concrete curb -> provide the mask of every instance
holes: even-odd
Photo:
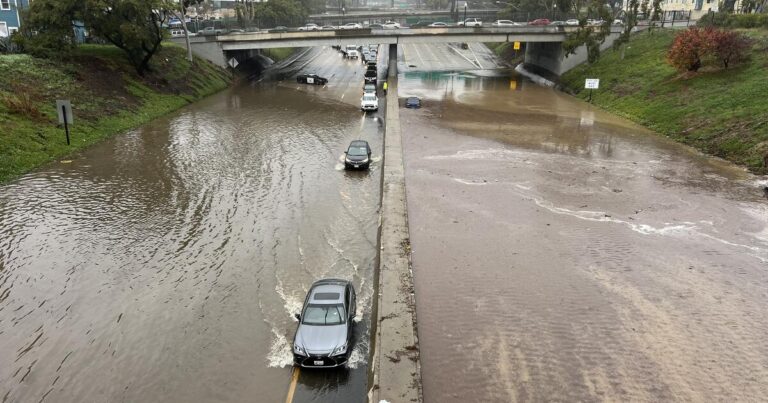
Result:
[[[410,262],[410,246],[407,217],[404,170],[397,90],[397,45],[391,45],[389,55],[388,98],[386,108],[386,121],[382,186],[379,272],[378,277],[378,308],[373,358],[373,384],[368,401],[375,403],[386,401],[390,403],[409,402],[422,402],[422,398],[418,340],[416,332],[415,305],[413,290],[413,279]]]

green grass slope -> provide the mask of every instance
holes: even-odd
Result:
[[[152,61],[152,72],[140,78],[128,63],[122,51],[112,46],[87,45],[79,47],[68,61],[58,61],[35,58],[28,55],[0,55],[0,100],[0,184],[41,165],[93,144],[109,136],[129,130],[227,87],[230,82],[229,73],[199,58],[192,64],[185,60],[185,49],[167,44]],[[55,103],[56,99],[69,99],[72,104],[75,122],[71,127],[71,146],[67,146],[63,126],[58,124]]]
[[[600,89],[593,93],[593,103],[616,114],[626,117],[680,142],[693,146],[702,151],[746,166],[755,173],[768,173],[768,60],[768,30],[748,30],[743,32],[754,39],[751,60],[725,70],[718,67],[705,67],[697,73],[680,74],[666,63],[665,57],[676,31],[662,30],[651,35],[644,33],[633,37],[621,61],[620,52],[610,50],[604,53],[598,62],[592,65],[582,65],[562,76],[562,83],[566,89],[582,99],[587,99],[589,90],[583,90],[585,78],[600,78]]]

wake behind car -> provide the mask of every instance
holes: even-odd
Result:
[[[351,142],[345,154],[345,169],[368,169],[370,165],[371,150],[369,144],[363,140],[356,140]]]
[[[300,83],[307,84],[324,85],[328,83],[328,79],[320,76],[316,74],[302,74],[297,76],[297,82]]]
[[[304,303],[301,314],[296,314],[299,324],[294,339],[293,348],[294,364],[301,367],[324,368],[339,367],[347,362],[351,349],[352,325],[356,310],[356,297],[354,288],[349,281],[338,279],[324,279],[316,282],[311,286]]]

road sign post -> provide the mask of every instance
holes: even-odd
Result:
[[[599,88],[599,79],[591,79],[587,78],[585,82],[585,88],[590,90],[588,102],[592,103],[592,91]]]
[[[233,74],[233,82],[235,79],[235,70],[239,63],[235,57],[233,57],[227,61],[228,65],[232,67]]]
[[[69,124],[73,122],[73,115],[71,107],[71,104],[69,100],[57,100],[56,103],[57,110],[59,122],[64,125],[66,136],[67,145],[70,145]]]

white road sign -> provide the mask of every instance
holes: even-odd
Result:
[[[233,69],[237,67],[239,64],[239,62],[233,56],[228,62],[228,63]]]
[[[588,89],[598,89],[599,87],[599,79],[586,79],[585,84],[585,88]]]
[[[65,122],[64,118],[66,112],[66,120],[67,124],[73,124],[73,115],[70,100],[57,100],[56,105],[59,123],[64,124]]]

